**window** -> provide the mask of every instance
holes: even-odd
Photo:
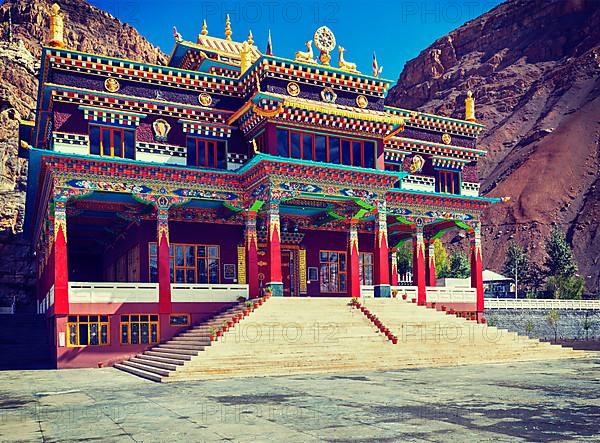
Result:
[[[220,247],[216,245],[176,244],[170,244],[170,266],[171,282],[178,283],[209,283],[216,284],[220,283]],[[158,282],[157,243],[149,243],[149,262],[150,282]]]
[[[442,170],[438,171],[437,170],[436,191],[441,193],[458,194],[460,193],[459,188],[459,176],[458,172]]]
[[[155,314],[131,314],[129,315],[121,315],[120,329],[121,333],[121,344],[156,344],[159,340],[159,316]]]
[[[323,293],[341,293],[346,291],[347,270],[346,257],[346,253],[341,251],[320,251],[320,291]]]
[[[187,166],[196,166],[225,169],[226,165],[225,162],[226,152],[225,143],[220,141],[209,139],[205,139],[193,137],[187,137]]]
[[[69,315],[67,319],[68,342],[67,345],[71,347],[80,346],[100,346],[109,344],[109,323],[107,315]]]
[[[311,160],[371,168],[375,168],[375,143],[371,141],[341,138],[337,137],[277,128],[277,135],[278,155],[284,157],[289,157],[298,159]]]
[[[90,154],[112,157],[135,159],[135,131],[117,127],[89,125]]]
[[[373,253],[359,253],[359,267],[360,285],[373,285]]]
[[[171,314],[170,317],[170,326],[189,326],[190,324],[190,318],[189,314]]]

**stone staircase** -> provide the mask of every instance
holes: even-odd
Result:
[[[362,301],[398,338],[397,344],[392,343],[360,310],[350,307],[348,298],[290,298],[276,297],[270,299],[261,307],[240,321],[215,342],[209,341],[205,325],[197,326],[158,346],[116,366],[120,369],[157,381],[187,380],[247,376],[285,375],[305,373],[327,373],[351,371],[390,370],[399,368],[580,357],[586,354],[524,337],[510,332],[446,314],[397,299],[367,299]],[[237,307],[216,317],[215,324],[235,314]]]

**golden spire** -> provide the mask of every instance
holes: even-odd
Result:
[[[64,20],[63,15],[58,4],[54,3],[50,10],[50,23],[49,36],[47,44],[51,47],[63,48],[65,46],[64,39]]]
[[[249,30],[249,32],[248,36],[247,41],[249,45],[253,45],[254,44],[253,35],[251,30]]]
[[[231,36],[232,34],[231,23],[229,14],[227,14],[226,19],[225,34],[226,40],[232,40]]]
[[[467,93],[467,97],[465,100],[465,120],[474,122],[476,121],[475,114],[475,106],[474,99],[472,96],[472,91],[469,90]]]
[[[201,35],[208,35],[208,32],[206,20],[204,18],[201,31]]]
[[[251,67],[251,62],[250,45],[248,41],[244,41],[240,50],[240,75],[242,75]]]

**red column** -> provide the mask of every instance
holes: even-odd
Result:
[[[268,225],[267,251],[267,255],[269,263],[269,275],[267,281],[266,286],[270,288],[273,296],[283,296],[283,288],[281,264],[280,230],[279,206],[278,203],[271,203],[268,209],[267,221]]]
[[[348,242],[347,277],[347,289],[349,297],[360,297],[360,286],[359,263],[359,247],[358,243],[357,220],[353,219],[350,221]]]
[[[423,233],[423,227],[417,225],[416,232],[413,242],[413,285],[418,287],[417,303],[420,305],[426,305],[426,289],[425,266],[425,247]]]
[[[435,252],[434,247],[433,240],[427,241],[427,252],[426,259],[427,263],[426,274],[426,285],[436,287],[436,279],[435,256]]]
[[[398,274],[397,263],[398,265],[397,258],[397,249],[392,247],[391,252],[391,281],[390,279],[391,286],[398,286]]]
[[[391,293],[389,274],[389,258],[387,228],[387,219],[385,202],[378,204],[377,211],[377,217],[375,225],[374,265],[374,297],[390,297]]]
[[[159,206],[157,219],[158,243],[157,251],[158,259],[158,273],[159,295],[159,314],[168,314],[172,312],[171,299],[170,255],[169,246],[169,229],[168,218],[169,206]]]
[[[57,315],[69,314],[68,277],[67,231],[66,214],[66,199],[55,199],[54,206],[54,247],[53,251],[54,277],[54,314]]]
[[[247,213],[246,224],[246,230],[245,235],[246,239],[246,256],[247,282],[249,286],[249,297],[254,298],[259,297],[258,262],[257,230],[256,229],[256,211],[250,211]]]
[[[483,316],[484,306],[484,293],[482,271],[483,271],[481,247],[481,239],[478,225],[470,234],[471,240],[471,287],[476,289],[477,296],[476,297],[476,301],[478,317]]]

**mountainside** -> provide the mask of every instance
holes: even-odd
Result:
[[[596,291],[600,269],[600,234],[598,224],[600,217],[600,2],[593,0],[509,0],[436,41],[416,58],[408,62],[388,97],[388,104],[460,118],[464,118],[464,100],[467,89],[475,92],[477,121],[488,126],[478,145],[489,151],[479,167],[483,193],[488,196],[511,196],[511,203],[494,205],[484,217],[484,257],[486,267],[501,271],[508,240],[515,239],[527,246],[534,261],[542,263],[545,257],[544,244],[553,225],[557,225],[565,232],[574,249],[580,275],[585,278],[588,291]]]
[[[26,161],[17,158],[18,128],[19,119],[27,119],[35,108],[37,89],[37,74],[41,52],[41,43],[45,40],[49,22],[48,13],[53,2],[45,0],[16,0],[0,4],[0,77],[2,81],[0,85],[0,305],[6,304],[14,295],[23,300],[31,290],[33,283],[33,266],[31,249],[20,233],[22,229],[26,183]],[[67,48],[160,64],[166,62],[166,56],[142,37],[135,29],[82,0],[60,0],[60,5],[65,17],[65,35]],[[12,16],[12,42],[9,42],[9,8]]]

